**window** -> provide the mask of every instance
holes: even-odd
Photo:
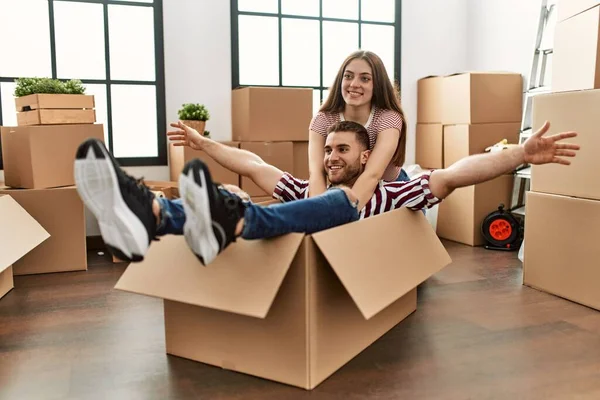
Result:
[[[86,88],[86,94],[95,95],[97,123],[104,124],[106,145],[123,166],[167,165],[167,158],[162,17],[162,0],[1,0],[0,49],[0,126],[16,126],[16,114],[14,98],[15,79],[21,77],[50,77],[63,80],[80,79]]]
[[[339,67],[347,55],[358,49],[373,51],[381,57],[391,80],[400,83],[400,17],[401,13],[400,0],[231,0],[232,28],[232,88],[243,86],[271,86],[308,87],[314,89],[313,106],[315,113],[325,97]]]

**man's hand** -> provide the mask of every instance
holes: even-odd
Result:
[[[564,132],[546,137],[542,137],[548,130],[550,125],[547,120],[543,126],[530,137],[524,144],[524,160],[526,163],[540,165],[538,164],[556,163],[564,165],[570,165],[570,161],[560,157],[575,157],[576,153],[575,151],[580,149],[580,145],[564,143],[557,143],[558,141],[577,136],[576,132]]]
[[[193,149],[198,150],[203,150],[203,144],[206,139],[199,133],[194,129],[186,125],[180,121],[175,123],[171,123],[170,126],[176,128],[180,129],[176,131],[171,131],[167,132],[167,135],[172,143],[173,141],[174,146],[187,146]]]

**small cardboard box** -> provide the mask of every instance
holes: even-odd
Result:
[[[143,262],[129,266],[116,285],[117,289],[164,299],[165,315],[166,349],[169,354],[308,389],[314,388],[416,309],[416,287],[452,261],[422,213],[401,209],[310,235],[290,234],[267,240],[238,241],[229,247],[210,265],[202,267],[181,236],[168,236],[153,244]],[[402,258],[391,251],[399,242],[403,243]],[[173,263],[174,255],[178,256],[178,263]]]
[[[557,22],[560,22],[579,14],[592,8],[600,4],[599,0],[559,0],[557,3],[557,10],[558,14],[557,18]]]
[[[13,270],[12,265],[43,242],[50,237],[49,233],[10,196],[4,195],[0,195],[0,219],[2,222],[0,225],[0,242],[2,245],[0,252],[0,298],[7,294],[14,286],[13,279]]]
[[[600,89],[600,5],[557,24],[554,39],[554,47],[552,61],[552,67],[551,88],[553,92],[590,89]]]
[[[294,175],[294,146],[292,142],[241,142],[240,148],[251,152],[257,155],[267,163],[272,165],[285,172],[288,172]],[[252,197],[257,196],[269,196],[273,193],[267,193],[260,188],[248,177],[241,177],[241,182],[240,187]]]
[[[195,150],[186,146],[176,146],[169,144],[169,158],[170,180],[177,182],[182,171],[186,163],[193,159],[198,158],[207,164],[210,170],[213,181],[225,184],[240,185],[240,179],[239,175],[223,167],[215,161],[203,151],[199,150]],[[239,148],[239,142],[224,141],[219,143],[234,147]]]
[[[417,123],[441,124],[442,120],[442,104],[443,76],[428,76],[417,81]]]
[[[600,292],[597,287],[600,280],[600,247],[597,242],[600,235],[600,201],[539,193],[527,191],[523,280],[523,284],[564,298],[600,310]]]
[[[507,138],[509,144],[518,144],[520,129],[520,123],[496,123],[496,124],[452,125],[444,126],[444,168],[448,167],[463,158],[471,155],[484,153],[486,148],[495,144]]]
[[[77,149],[82,142],[89,138],[104,140],[103,124],[86,124],[84,125],[60,125],[5,127],[0,128],[5,181],[6,186],[19,188],[38,189],[57,187],[74,185],[74,162]]]
[[[0,195],[9,195],[50,234],[50,238],[13,264],[13,271],[15,275],[22,275],[57,272],[87,270],[86,234],[84,210],[83,203],[74,187],[67,187],[51,189],[30,190],[22,189],[13,189],[0,185]]]
[[[293,142],[293,175],[297,178],[307,180],[309,179],[309,171],[308,148],[308,141],[302,142]]]
[[[313,99],[313,90],[309,88],[260,87],[247,87],[232,90],[232,141],[308,141],[309,126],[313,115],[312,103]]]
[[[493,180],[476,185],[457,189],[448,196],[439,206],[436,230],[439,237],[472,246],[479,246],[485,244],[485,240],[481,232],[482,223],[486,216],[492,212],[496,211],[501,203],[508,207],[512,198],[513,185],[514,179],[513,175],[503,175]]]
[[[439,124],[420,124],[418,123],[416,127],[416,155],[415,162],[423,168],[430,169],[436,169],[443,168],[444,163],[443,140],[443,125]]]
[[[96,123],[96,114],[94,109],[95,103],[93,95],[53,94],[34,94],[15,98],[17,114],[17,122],[19,126],[34,125],[59,124],[73,124]]]
[[[590,90],[547,94],[536,96],[533,103],[533,125],[534,129],[540,128],[546,119],[552,124],[546,135],[551,135],[566,131],[577,131],[578,137],[563,140],[564,143],[576,143],[582,146],[575,158],[570,159],[571,165],[567,166],[555,164],[537,165],[532,166],[531,185],[531,191],[595,199],[600,200],[600,158],[598,152],[600,148],[600,112],[600,90]]]
[[[446,125],[509,122],[520,122],[522,117],[523,81],[521,74],[507,72],[466,72],[444,77],[443,82],[442,123]]]

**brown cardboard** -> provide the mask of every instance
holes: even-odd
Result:
[[[161,181],[145,180],[144,183],[153,192],[162,194],[165,198],[170,199],[175,199],[179,198],[179,190],[177,181]]]
[[[35,110],[17,113],[17,123],[19,126],[38,125],[78,124],[92,124],[96,122],[96,114],[95,110],[47,110],[44,109],[40,110]]]
[[[313,90],[309,88],[260,87],[246,87],[232,90],[232,141],[308,141],[309,126],[313,115],[312,105],[313,97]]]
[[[247,150],[259,156],[265,162],[276,167],[285,172],[288,172],[294,175],[294,146],[292,142],[242,142],[239,149]],[[248,177],[241,177],[241,182],[240,187],[252,197],[257,196],[269,196],[273,193],[267,193],[260,188]]]
[[[15,104],[17,112],[39,109],[93,109],[95,106],[95,99],[93,95],[65,94],[34,94],[15,98]]]
[[[293,170],[292,174],[297,178],[307,180],[309,179],[308,147],[308,142],[306,141],[304,142],[293,142]]]
[[[4,186],[0,188],[0,194],[8,194],[24,209],[50,234],[50,238],[13,264],[15,275],[23,275],[55,272],[87,270],[86,235],[84,209],[83,204],[75,188],[71,187],[35,190],[13,189]]]
[[[21,205],[10,196],[0,194],[0,234],[0,242],[2,245],[0,252],[0,299],[13,288],[13,270],[12,265],[41,243],[48,239],[50,235]]]
[[[452,125],[444,126],[444,168],[448,167],[463,158],[471,155],[484,153],[486,148],[495,144],[506,138],[510,144],[518,144],[520,129],[520,123],[495,123],[497,124]]]
[[[599,0],[559,0],[557,3],[557,22],[560,22],[579,14],[592,8],[600,4]]]
[[[443,76],[430,76],[428,77],[422,78],[417,81],[417,123],[428,123],[441,124],[442,120],[442,104]]]
[[[520,74],[508,72],[467,72],[444,77],[443,82],[442,121],[443,125],[509,122],[520,122],[522,117],[522,104],[523,80]]]
[[[591,9],[557,24],[554,39],[554,50],[552,60],[552,69],[551,88],[553,92],[590,89],[600,88],[600,6]]]
[[[166,349],[170,354],[308,389],[312,389],[416,309],[416,286],[448,264],[451,260],[423,215],[406,209],[401,209],[311,235],[291,234],[267,240],[247,241],[240,239],[229,247],[210,265],[201,267],[181,236],[168,236],[153,244],[142,263],[130,265],[116,285],[117,289],[165,299]],[[404,250],[401,258],[389,251],[398,241],[402,242]],[[172,263],[173,254],[178,254],[178,263]]]
[[[555,164],[537,165],[532,166],[531,191],[595,199],[600,199],[600,187],[597,183],[600,178],[600,158],[598,152],[600,148],[600,112],[600,90],[553,93],[536,96],[533,103],[533,126],[536,130],[547,120],[552,123],[546,136],[566,131],[577,131],[578,137],[563,140],[564,143],[578,143],[581,147],[576,157],[568,159],[572,164],[568,166]]]
[[[423,168],[437,169],[442,168],[444,164],[443,141],[443,125],[439,124],[417,124],[416,129],[416,163]]]
[[[84,125],[59,125],[37,126],[1,127],[0,132],[1,137],[5,182],[7,186],[32,189],[39,189],[74,185],[74,160],[77,149],[82,142],[89,138],[104,140],[103,124],[86,124]]]
[[[186,146],[175,146],[171,144],[169,147],[169,153],[170,181],[178,181],[180,175],[186,163],[193,159],[198,158],[205,162],[210,170],[213,181],[225,184],[240,185],[240,179],[239,175],[223,167],[202,150],[195,150]],[[224,141],[219,143],[234,147],[239,148],[239,142]]]
[[[512,194],[514,177],[510,175],[505,175],[490,181],[472,186],[457,189],[448,196],[439,206],[436,230],[439,237],[472,246],[479,246],[486,243],[481,232],[481,225],[487,215],[497,210],[500,203],[509,206]]]
[[[600,247],[597,242],[600,235],[600,201],[531,192],[527,192],[523,278],[523,284],[593,308],[600,310],[600,292],[597,287],[600,280],[600,270],[598,266],[600,258]]]

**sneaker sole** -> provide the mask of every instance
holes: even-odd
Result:
[[[186,221],[183,228],[185,237],[187,244],[203,265],[206,265],[212,262],[220,252],[220,247],[213,230],[213,225],[210,204],[209,188],[214,188],[213,183],[210,173],[201,161],[195,160],[187,164],[181,174],[179,180],[179,188],[186,217]]]
[[[78,193],[87,207],[97,219],[102,237],[109,251],[115,256],[123,261],[138,262],[142,260],[149,246],[148,234],[143,224],[129,208],[122,197],[113,163],[110,156],[100,142],[96,140],[88,140],[81,145],[77,151],[74,169],[76,186]]]

